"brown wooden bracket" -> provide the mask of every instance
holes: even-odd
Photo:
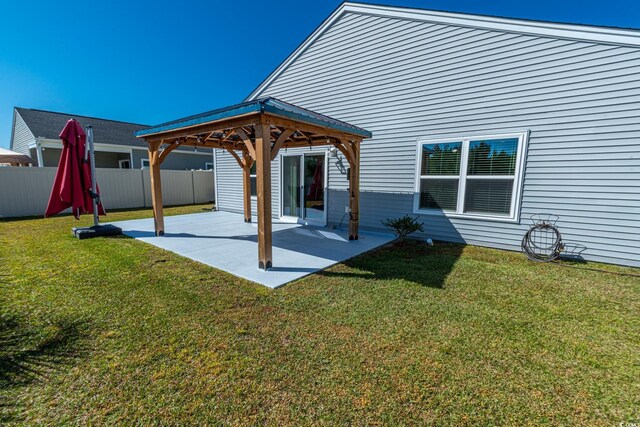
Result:
[[[245,131],[241,128],[236,128],[235,131],[242,140],[247,148],[248,152],[254,160],[256,157],[255,149],[253,144],[251,140]]]
[[[270,155],[271,161],[273,161],[277,155],[279,150],[284,143],[295,131],[294,129],[287,128],[281,132],[271,149],[271,153]]]
[[[224,147],[224,149],[230,153],[235,159],[240,167],[242,168],[244,165],[243,166],[243,161],[238,155],[235,151],[227,147]]]
[[[242,164],[243,162],[243,167],[246,167],[250,169],[253,165],[254,164],[254,160],[245,150],[243,153]]]
[[[356,160],[355,155],[353,149],[353,147],[351,146],[349,141],[341,141],[341,144],[337,144],[336,146],[345,156],[350,165],[354,164]]]
[[[346,140],[342,140],[342,143],[343,145],[349,153],[350,156],[354,163],[355,162],[357,161],[357,157],[355,153],[354,147],[350,141]]]
[[[163,151],[158,154],[158,162],[161,164],[171,152],[180,146],[184,143],[184,140],[177,140],[177,141],[171,144],[162,150]]]

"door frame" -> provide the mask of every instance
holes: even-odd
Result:
[[[286,222],[298,223],[303,225],[326,226],[327,222],[328,178],[328,161],[327,150],[321,152],[315,151],[304,153],[284,153],[280,155],[280,178],[279,182],[280,186],[279,191],[279,216],[281,221]],[[314,219],[310,220],[304,217],[305,201],[304,171],[304,156],[322,156],[324,169],[323,174],[323,203],[324,207],[322,219]],[[301,192],[300,196],[301,204],[300,208],[301,216],[297,217],[291,216],[286,216],[283,214],[284,208],[283,206],[284,202],[284,157],[300,157],[300,172]]]

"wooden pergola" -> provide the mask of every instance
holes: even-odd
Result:
[[[358,240],[359,202],[360,146],[363,139],[371,137],[371,133],[363,129],[270,97],[243,103],[170,122],[137,132],[135,136],[145,139],[148,144],[153,208],[156,236],[164,235],[164,226],[160,166],[172,151],[181,146],[190,146],[225,150],[233,156],[243,171],[244,220],[251,223],[251,192],[250,169],[256,163],[258,247],[258,267],[265,270],[272,268],[272,223],[271,164],[281,148],[289,148],[319,146],[333,146],[340,150],[350,164],[349,185],[349,240]]]

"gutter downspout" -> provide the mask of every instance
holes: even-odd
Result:
[[[214,148],[212,153],[213,157],[213,174],[214,184],[214,201],[215,211],[219,211],[218,200],[218,176],[217,171],[218,167],[217,162],[217,149]]]
[[[36,151],[37,157],[38,167],[44,167],[42,148],[42,144],[41,142],[43,138],[41,137],[37,137],[36,140]]]

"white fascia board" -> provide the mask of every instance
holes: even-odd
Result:
[[[249,101],[258,98],[263,90],[276,78],[321,35],[344,13],[345,7],[349,5],[349,3],[343,3],[327,18],[320,25],[312,34],[308,36],[298,48],[266,78],[251,94],[245,98],[245,101]]]
[[[553,37],[619,45],[640,46],[640,30],[635,30],[587,25],[568,24],[539,21],[497,17],[469,14],[436,11],[393,7],[368,4],[359,4],[345,3],[344,11],[361,13],[412,20],[425,21],[442,24],[479,28],[485,29]]]
[[[29,143],[28,146],[30,149],[32,144],[35,148],[36,142],[36,138],[35,136],[18,111],[16,107],[14,107],[13,112],[13,119],[11,131],[10,150],[14,151],[14,142],[16,122],[16,119],[18,116],[25,126],[28,132],[33,140],[33,142]]]
[[[640,47],[640,30],[633,30],[585,25],[566,24],[486,16],[469,14],[445,12],[408,8],[345,2],[338,7],[311,35],[252,92],[244,100],[248,101],[258,98],[266,88],[319,37],[338,19],[345,13],[356,13],[449,25],[518,33],[538,36],[634,47]]]
[[[94,143],[94,147],[96,151],[108,152],[125,153],[130,153],[130,146],[123,146],[112,144]],[[62,141],[58,139],[47,139],[43,138],[40,139],[42,148],[51,148],[62,149]]]
[[[185,151],[189,148],[188,146],[181,149],[182,148],[177,148],[171,153],[182,154],[191,155],[195,155],[212,156],[212,152],[194,151]],[[131,146],[130,148],[133,150],[142,150],[148,153],[148,149],[144,147]],[[204,147],[200,149],[212,149],[209,147]]]
[[[142,150],[146,152],[149,151],[144,147],[131,146],[112,144],[94,143],[95,150],[98,151],[105,152],[126,153],[131,154],[131,150]],[[62,141],[58,139],[50,139],[40,138],[42,148],[53,148],[62,149]],[[211,156],[211,152],[191,152],[177,149],[172,153],[177,153],[195,155]],[[36,144],[35,142],[29,145],[29,148],[34,148]]]

